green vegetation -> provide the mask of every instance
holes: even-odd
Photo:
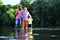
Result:
[[[60,10],[59,12],[60,8],[60,0],[38,0],[34,2],[33,5],[33,14],[34,22],[35,26],[33,27],[43,27],[56,28],[54,27],[59,28],[60,28],[59,25],[60,27],[60,15],[59,17],[60,13]]]
[[[0,0],[0,6],[2,3],[2,1]]]

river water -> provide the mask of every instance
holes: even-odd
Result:
[[[32,33],[33,38],[28,40],[60,40],[60,30],[33,30],[33,35]],[[0,38],[0,40],[17,40],[13,38],[5,39],[7,38],[5,38]]]

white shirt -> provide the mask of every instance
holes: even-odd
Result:
[[[23,11],[23,20],[28,20],[28,16],[30,15],[28,11],[27,12]]]

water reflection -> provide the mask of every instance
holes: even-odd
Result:
[[[22,29],[20,32],[20,29],[15,29],[16,33],[15,32],[16,38],[18,40],[34,40],[33,37],[34,39],[33,35],[33,31],[32,28],[33,27],[29,28],[28,33],[24,33],[26,32],[25,29],[23,34]],[[19,31],[18,32],[18,30],[19,30]]]
[[[29,40],[33,40],[33,32],[32,28],[33,27],[29,28],[28,34],[29,34],[28,38]]]
[[[60,40],[60,30],[34,30],[33,32],[34,36],[34,40]],[[35,33],[37,34],[34,34]]]
[[[30,29],[28,35],[29,33],[28,39],[31,40],[60,40],[60,30],[34,30]],[[0,38],[0,40],[15,40],[17,39],[11,38]]]

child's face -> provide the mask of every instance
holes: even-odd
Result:
[[[24,10],[27,11],[27,8],[25,6]]]
[[[21,9],[22,9],[22,6],[18,7]]]

